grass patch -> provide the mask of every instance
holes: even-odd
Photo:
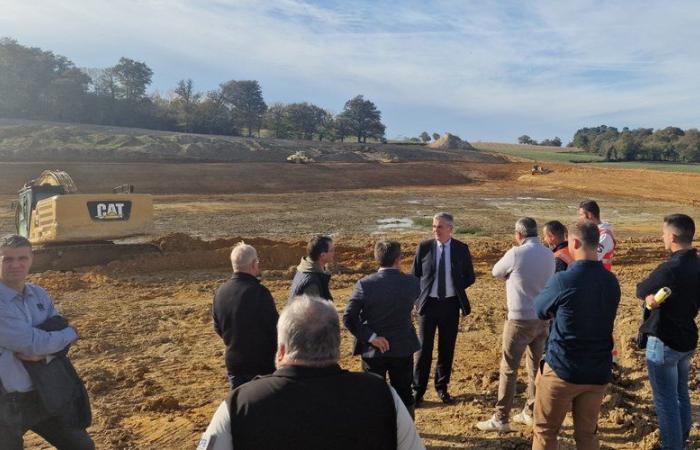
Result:
[[[416,217],[412,219],[415,226],[425,228],[432,228],[433,217]]]
[[[477,142],[472,142],[472,144],[477,150],[485,152],[501,154],[539,161],[566,162],[595,162],[605,160],[602,156],[586,152],[578,148],[560,147],[550,147],[529,145]]]
[[[689,173],[700,173],[700,164],[686,163],[655,162],[649,161],[622,161],[620,162],[596,162],[595,165],[601,165],[613,168],[622,168],[641,169]]]
[[[456,234],[482,236],[487,234],[485,230],[479,226],[467,224],[455,227],[454,233]],[[415,226],[423,228],[432,228],[432,224],[433,220],[432,217],[416,217],[412,219]]]
[[[478,226],[472,225],[466,225],[464,226],[458,226],[455,230],[455,234],[465,234],[479,236],[483,236],[487,234],[485,229]]]

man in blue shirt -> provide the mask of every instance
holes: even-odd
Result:
[[[71,327],[49,332],[38,328],[45,320],[58,315],[48,294],[39,286],[25,282],[32,263],[32,250],[30,242],[25,238],[14,234],[0,239],[0,450],[23,450],[23,434],[30,429],[60,450],[94,450],[94,444],[85,429],[72,425],[71,417],[50,415],[43,404],[23,362],[48,362],[59,352],[78,338],[75,330]]]
[[[575,261],[566,271],[557,273],[549,280],[544,289],[535,299],[535,306],[539,318],[552,320],[546,352],[536,382],[536,394],[534,410],[533,450],[548,450],[557,448],[557,437],[562,423],[569,409],[572,409],[576,447],[580,450],[600,449],[596,434],[598,418],[602,401],[608,384],[612,377],[612,332],[621,294],[619,284],[615,276],[603,267],[597,256],[599,233],[597,225],[591,222],[580,222],[569,227],[569,250]]]

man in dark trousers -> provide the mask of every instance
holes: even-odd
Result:
[[[333,300],[329,287],[331,275],[327,271],[327,265],[333,262],[335,253],[335,247],[331,237],[326,235],[316,235],[307,243],[307,256],[303,257],[297,267],[296,272],[291,285],[288,301],[290,301],[296,297],[304,295],[317,296],[329,300]]]
[[[301,450],[353,450],[362,449],[385,450],[425,450],[411,417],[393,388],[375,374],[349,372],[339,367],[340,347],[340,327],[337,310],[331,302],[318,298],[303,296],[289,303],[280,316],[278,326],[278,349],[276,359],[277,370],[273,374],[259,377],[231,392],[226,401],[221,403],[197,448],[203,450],[247,450],[270,449]]]
[[[253,247],[242,242],[234,247],[231,253],[233,276],[216,291],[213,307],[213,318],[215,331],[221,336],[226,346],[226,363],[231,390],[251,380],[256,375],[273,373],[277,339],[276,328],[278,316],[274,300],[269,291],[257,278],[260,274],[259,262],[257,252]]]
[[[664,218],[662,237],[665,249],[670,252],[669,259],[657,267],[648,277],[637,286],[637,296],[646,303],[645,320],[640,331],[649,337],[646,346],[646,359],[663,449],[676,449],[687,448],[687,442],[692,423],[691,405],[688,387],[691,359],[697,347],[698,331],[695,321],[700,307],[700,261],[697,250],[691,246],[695,230],[695,224],[692,218],[683,214],[673,214]],[[655,294],[662,288],[669,288],[671,293],[662,303],[656,303]]]
[[[459,311],[465,316],[472,311],[465,290],[475,282],[475,274],[468,246],[464,243],[452,238],[454,223],[453,216],[445,212],[434,215],[432,229],[435,238],[421,242],[418,247],[413,266],[413,274],[420,279],[420,293],[415,303],[418,315],[419,333],[421,348],[417,355],[417,360],[414,372],[413,388],[416,408],[421,405],[428,382],[432,360],[432,352],[436,330],[438,334],[438,358],[435,375],[435,387],[442,402],[449,405],[454,402],[448,391],[459,321]]]
[[[38,371],[50,370],[52,365],[60,362],[66,347],[78,339],[75,329],[69,326],[56,331],[45,331],[41,326],[52,319],[60,318],[50,297],[44,289],[26,281],[33,260],[31,243],[25,238],[17,235],[9,235],[0,239],[0,450],[23,450],[23,435],[30,429],[59,450],[94,450],[94,444],[79,417],[79,412],[69,396],[65,403],[55,408],[48,407],[56,401],[56,394],[64,394],[72,388],[63,384],[57,385],[59,379],[63,382],[64,378],[53,377],[43,384],[31,374],[37,374],[28,364],[40,364]]]
[[[413,325],[411,315],[415,299],[419,293],[419,280],[411,274],[403,274],[400,269],[401,253],[401,244],[395,241],[380,241],[375,245],[374,256],[380,267],[378,272],[363,278],[357,282],[343,316],[345,327],[356,337],[353,354],[362,356],[363,367],[365,371],[375,373],[385,378],[388,372],[390,382],[413,417],[414,401],[411,388],[413,371],[413,354],[421,347]]]

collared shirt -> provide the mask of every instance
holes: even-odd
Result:
[[[554,274],[534,301],[538,317],[543,320],[553,318],[544,359],[558,377],[569,383],[606,385],[612,377],[612,351],[613,347],[612,332],[621,294],[619,284],[615,276],[604,268],[600,261],[578,260],[565,271]]]
[[[60,331],[48,332],[35,328],[49,318],[58,314],[50,297],[43,288],[27,282],[23,293],[19,293],[0,282],[0,379],[6,392],[27,392],[34,389],[32,382],[22,362],[14,354],[21,353],[31,356],[39,356],[48,355],[58,352],[77,339],[77,335],[73,329],[69,327]]]
[[[202,436],[198,445],[197,450],[233,450],[233,440],[231,434],[231,420],[228,406],[224,400],[220,405],[207,429]],[[416,429],[415,425],[402,401],[392,387],[389,387],[393,398],[396,411],[397,445],[397,450],[424,450],[425,447]]]
[[[439,264],[443,250],[445,253],[445,298],[453,297],[456,295],[451,274],[451,239],[444,244],[439,241],[435,240],[436,249],[435,254],[436,258],[435,263],[435,279],[431,287],[430,296],[433,297],[438,298],[438,284]]]

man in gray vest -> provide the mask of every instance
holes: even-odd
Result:
[[[375,374],[353,373],[341,369],[338,364],[340,353],[340,325],[337,312],[332,303],[317,297],[313,298],[304,296],[295,299],[283,310],[278,322],[278,349],[276,359],[277,369],[275,373],[257,378],[231,392],[227,400],[220,405],[199,444],[200,450],[297,449],[311,450],[378,449],[421,450],[425,448],[403,403],[394,390]]]
[[[413,354],[421,348],[411,317],[414,302],[420,292],[419,281],[415,276],[400,271],[401,243],[394,241],[379,241],[375,246],[375,258],[380,266],[378,272],[363,278],[357,282],[343,316],[345,327],[355,336],[355,344],[353,354],[362,356],[363,367],[365,371],[375,373],[385,378],[388,372],[389,381],[413,416],[414,399],[411,387],[413,370]]]
[[[495,265],[492,272],[494,277],[506,280],[506,292],[508,313],[503,332],[503,342],[498,397],[493,418],[477,423],[477,428],[484,431],[510,431],[509,418],[515,395],[518,371],[523,354],[527,352],[526,364],[528,372],[527,400],[523,409],[513,420],[531,427],[533,423],[533,407],[535,400],[535,382],[540,360],[544,351],[548,330],[546,321],[538,319],[535,307],[534,300],[555,272],[554,254],[539,241],[536,221],[526,216],[517,221],[515,227],[515,240],[518,245],[510,249]]]

